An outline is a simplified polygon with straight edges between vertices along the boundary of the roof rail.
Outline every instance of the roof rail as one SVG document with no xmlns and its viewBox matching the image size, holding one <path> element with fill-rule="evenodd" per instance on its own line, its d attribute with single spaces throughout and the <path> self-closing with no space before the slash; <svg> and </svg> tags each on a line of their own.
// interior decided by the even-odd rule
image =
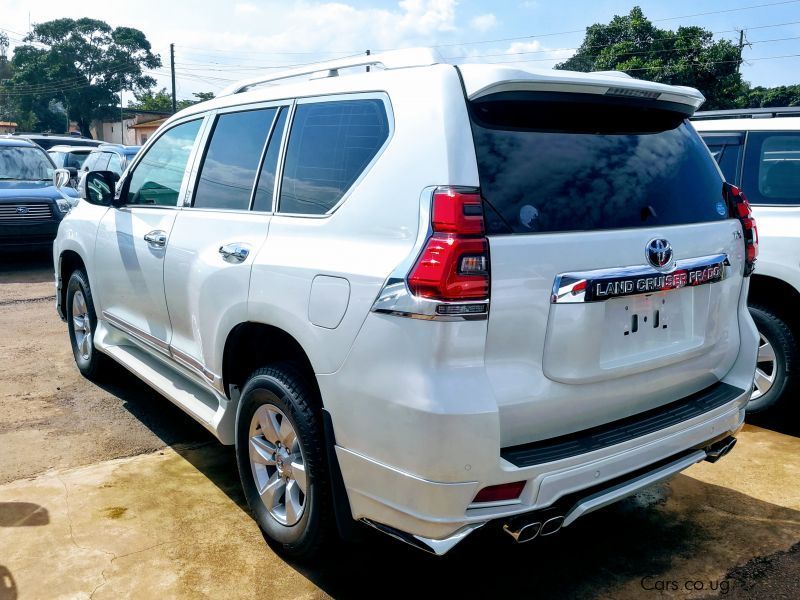
<svg viewBox="0 0 800 600">
<path fill-rule="evenodd" d="M 693 120 L 709 120 L 733 118 L 760 118 L 791 117 L 800 116 L 800 107 L 769 107 L 767 108 L 758 108 L 698 111 L 690 118 Z"/>
<path fill-rule="evenodd" d="M 326 72 L 325 77 L 337 76 L 339 69 L 367 66 L 380 66 L 386 69 L 393 69 L 431 65 L 440 63 L 445 61 L 436 49 L 430 48 L 409 48 L 368 55 L 359 55 L 310 64 L 294 69 L 276 72 L 237 82 L 225 88 L 219 93 L 218 97 L 236 94 L 243 92 L 254 86 L 306 75 L 312 75 L 317 73 Z"/>
</svg>

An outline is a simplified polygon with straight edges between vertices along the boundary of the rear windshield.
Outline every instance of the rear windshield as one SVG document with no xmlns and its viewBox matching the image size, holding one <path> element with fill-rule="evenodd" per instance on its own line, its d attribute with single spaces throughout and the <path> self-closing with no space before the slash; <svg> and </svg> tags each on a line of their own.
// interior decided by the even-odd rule
<svg viewBox="0 0 800 600">
<path fill-rule="evenodd" d="M 573 94 L 544 94 L 517 92 L 490 96 L 469 104 L 481 187 L 486 205 L 488 233 L 523 233 L 575 231 L 674 225 L 722 220 L 728 215 L 721 193 L 722 179 L 710 154 L 682 111 L 665 109 L 639 101 Z"/>
</svg>

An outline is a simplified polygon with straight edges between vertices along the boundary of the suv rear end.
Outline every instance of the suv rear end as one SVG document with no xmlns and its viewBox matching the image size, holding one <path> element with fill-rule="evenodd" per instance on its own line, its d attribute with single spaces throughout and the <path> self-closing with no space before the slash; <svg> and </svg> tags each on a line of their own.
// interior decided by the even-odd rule
<svg viewBox="0 0 800 600">
<path fill-rule="evenodd" d="M 459 165 L 420 193 L 418 232 L 413 249 L 388 277 L 341 368 L 316 378 L 336 432 L 336 453 L 354 517 L 427 550 L 442 554 L 477 527 L 498 520 L 518 542 L 553 533 L 581 515 L 667 477 L 702 459 L 715 460 L 730 449 L 743 420 L 755 363 L 757 334 L 746 308 L 747 276 L 752 271 L 757 243 L 748 209 L 735 188 L 725 186 L 716 166 L 687 120 L 703 99 L 696 91 L 637 81 L 615 75 L 520 71 L 489 65 L 457 66 L 460 106 L 445 107 L 453 130 L 472 133 L 446 140 L 449 165 Z M 399 132 L 406 114 L 400 101 L 394 108 Z"/>
</svg>

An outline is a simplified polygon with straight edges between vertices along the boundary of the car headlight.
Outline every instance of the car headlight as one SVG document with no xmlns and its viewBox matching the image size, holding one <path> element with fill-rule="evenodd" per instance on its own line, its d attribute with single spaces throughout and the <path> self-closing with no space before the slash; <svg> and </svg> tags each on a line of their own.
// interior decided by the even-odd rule
<svg viewBox="0 0 800 600">
<path fill-rule="evenodd" d="M 61 213 L 64 214 L 68 213 L 75 204 L 65 199 L 56 199 L 56 202 Z"/>
</svg>

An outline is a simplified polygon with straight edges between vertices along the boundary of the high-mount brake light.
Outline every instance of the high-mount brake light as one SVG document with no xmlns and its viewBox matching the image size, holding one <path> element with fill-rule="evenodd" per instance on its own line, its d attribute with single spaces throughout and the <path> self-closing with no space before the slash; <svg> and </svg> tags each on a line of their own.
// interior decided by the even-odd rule
<svg viewBox="0 0 800 600">
<path fill-rule="evenodd" d="M 726 183 L 723 185 L 723 194 L 724 198 L 728 204 L 730 212 L 730 216 L 739 220 L 742 226 L 743 236 L 745 247 L 745 263 L 744 276 L 750 276 L 754 270 L 758 254 L 758 233 L 755 219 L 754 219 L 750 205 L 744 193 L 736 186 Z"/>
<path fill-rule="evenodd" d="M 408 285 L 414 295 L 447 302 L 467 302 L 488 300 L 490 290 L 488 241 L 485 236 L 483 208 L 479 191 L 473 188 L 441 187 L 433 193 L 431 226 L 433 231 L 416 263 L 408 276 Z M 475 311 L 440 310 L 439 314 L 464 314 Z"/>
</svg>

